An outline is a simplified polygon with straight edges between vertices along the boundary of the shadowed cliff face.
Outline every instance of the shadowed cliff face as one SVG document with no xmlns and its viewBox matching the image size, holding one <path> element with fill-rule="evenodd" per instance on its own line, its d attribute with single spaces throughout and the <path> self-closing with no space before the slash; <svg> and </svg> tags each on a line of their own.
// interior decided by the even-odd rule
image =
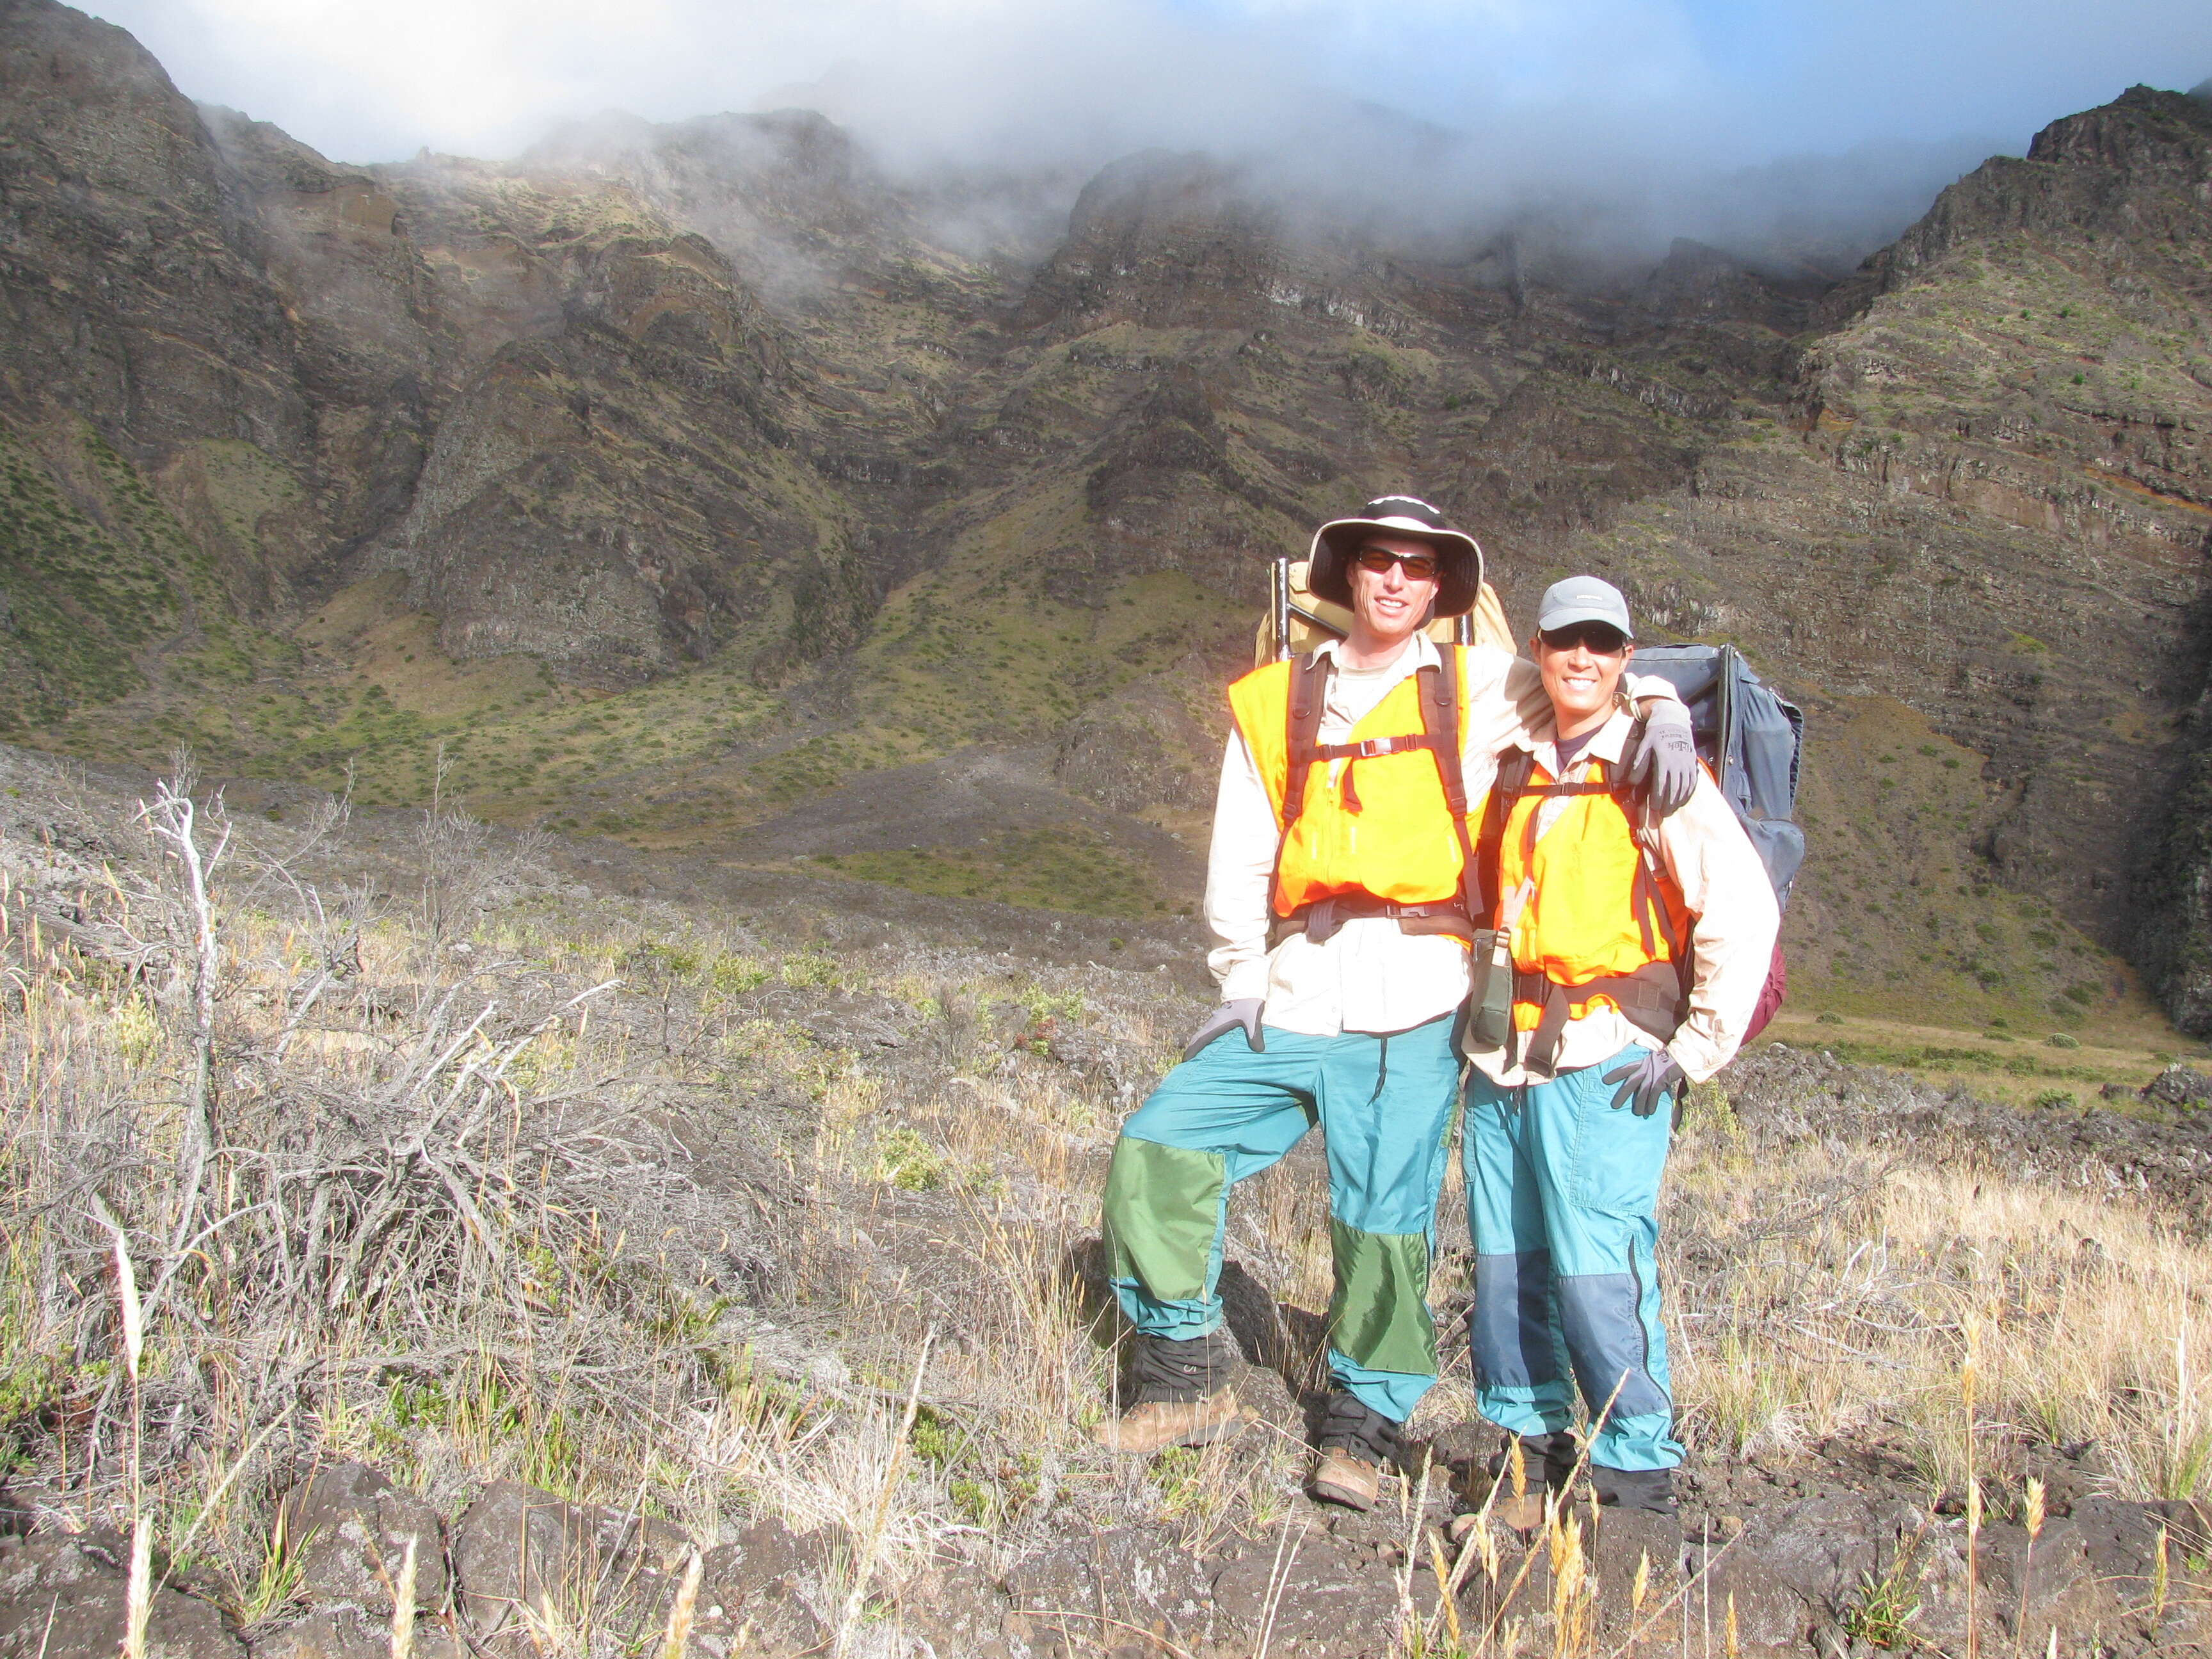
<svg viewBox="0 0 2212 1659">
<path fill-rule="evenodd" d="M 574 678 L 631 684 L 710 654 L 750 625 L 764 661 L 811 654 L 854 638 L 865 587 L 846 570 L 850 529 L 835 507 L 818 503 L 793 433 L 815 414 L 778 328 L 713 244 L 669 222 L 618 187 L 487 178 L 469 167 L 425 162 L 392 173 L 447 313 L 460 318 L 469 359 L 406 512 L 372 551 L 374 562 L 407 573 L 407 603 L 441 618 L 440 644 L 458 659 L 529 653 Z M 798 609 L 771 618 L 775 594 L 793 596 Z"/>
<path fill-rule="evenodd" d="M 128 37 L 45 0 L 0 2 L 0 486 L 19 507 L 0 551 L 0 717 L 67 746 L 146 752 L 186 736 L 236 767 L 321 771 L 363 754 L 397 796 L 426 777 L 409 747 L 464 728 L 504 744 L 480 685 L 619 713 L 684 705 L 696 665 L 750 687 L 696 724 L 594 746 L 514 707 L 499 717 L 547 764 L 463 772 L 480 811 L 601 824 L 673 845 L 799 847 L 816 820 L 908 823 L 869 856 L 966 846 L 983 830 L 933 821 L 896 781 L 979 742 L 1036 776 L 999 836 L 1122 822 L 1129 846 L 1195 830 L 1212 775 L 1218 690 L 1243 654 L 1265 561 L 1372 493 L 1425 490 L 1478 531 L 1513 616 L 1573 568 L 1620 581 L 1656 632 L 1734 639 L 1814 711 L 1811 863 L 1790 923 L 1802 984 L 1850 1006 L 1918 1000 L 2077 1020 L 2111 991 L 2088 939 L 2127 950 L 2206 1022 L 2212 857 L 2198 845 L 2205 674 L 2201 614 L 2212 468 L 2212 116 L 2198 100 L 2136 88 L 1965 178 L 1846 282 L 1776 276 L 1688 241 L 1644 272 L 1578 268 L 1537 224 L 1418 250 L 1282 208 L 1206 157 L 1146 154 L 1091 180 L 1040 263 L 975 252 L 975 226 L 1023 222 L 1035 201 L 986 179 L 897 185 L 830 124 L 806 112 L 581 124 L 507 165 L 435 156 L 373 170 L 334 167 L 265 125 L 189 106 Z M 374 640 L 404 640 L 449 690 L 364 703 Z M 1194 863 L 1161 852 L 1159 907 L 1188 902 Z"/>
<path fill-rule="evenodd" d="M 41 502 L 42 517 L 82 507 L 95 509 L 79 535 L 118 532 L 127 542 L 110 556 L 168 587 L 160 558 L 118 524 L 100 461 L 111 454 L 149 477 L 168 477 L 182 511 L 215 494 L 239 457 L 224 445 L 251 449 L 246 470 L 282 476 L 295 485 L 241 538 L 210 523 L 202 544 L 225 544 L 224 578 L 241 602 L 274 601 L 320 557 L 329 527 L 305 485 L 316 461 L 317 423 L 301 381 L 299 333 L 270 274 L 260 227 L 227 186 L 222 155 L 199 116 L 128 34 L 48 4 L 11 3 L 0 9 L 0 188 L 6 219 L 0 290 L 9 327 L 0 385 L 24 447 L 41 453 L 67 502 Z M 9 647 L 10 673 L 62 702 L 100 688 L 103 675 L 15 629 Z M 47 624 L 119 641 L 131 631 L 88 594 Z M 19 572 L 10 589 L 80 586 L 76 562 L 62 550 Z M 84 447 L 81 422 L 100 434 L 100 455 Z M 187 596 L 167 595 L 164 621 Z"/>
</svg>

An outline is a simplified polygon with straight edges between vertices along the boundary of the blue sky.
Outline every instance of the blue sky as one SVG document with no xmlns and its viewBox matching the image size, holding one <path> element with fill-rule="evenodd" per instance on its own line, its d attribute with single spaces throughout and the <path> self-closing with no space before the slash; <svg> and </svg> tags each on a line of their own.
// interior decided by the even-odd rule
<svg viewBox="0 0 2212 1659">
<path fill-rule="evenodd" d="M 431 148 L 479 155 L 512 155 L 558 121 L 618 107 L 657 119 L 778 104 L 810 103 L 858 130 L 894 161 L 1053 161 L 1079 172 L 1145 143 L 1308 160 L 1352 176 L 1382 162 L 1346 147 L 1350 106 L 1361 99 L 1462 133 L 1455 188 L 1504 195 L 1583 189 L 1654 197 L 1690 181 L 1804 156 L 1846 157 L 1831 176 L 1881 173 L 1910 193 L 1948 178 L 1994 149 L 2020 152 L 2039 125 L 2142 82 L 2185 88 L 2212 76 L 2212 3 L 2176 0 L 93 0 L 92 10 L 138 34 L 190 95 L 246 109 L 339 159 L 368 162 Z"/>
</svg>

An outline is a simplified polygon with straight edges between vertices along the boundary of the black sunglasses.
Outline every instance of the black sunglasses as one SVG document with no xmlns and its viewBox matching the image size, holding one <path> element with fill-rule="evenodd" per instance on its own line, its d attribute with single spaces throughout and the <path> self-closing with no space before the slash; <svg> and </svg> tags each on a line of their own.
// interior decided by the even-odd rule
<svg viewBox="0 0 2212 1659">
<path fill-rule="evenodd" d="M 1580 645 L 1596 655 L 1608 656 L 1620 653 L 1627 643 L 1627 637 L 1617 628 L 1601 623 L 1581 623 L 1540 632 L 1540 638 L 1548 649 L 1567 652 Z"/>
<path fill-rule="evenodd" d="M 1407 579 L 1418 580 L 1433 579 L 1437 574 L 1440 565 L 1436 556 L 1423 554 L 1406 555 L 1381 549 L 1369 548 L 1361 550 L 1353 556 L 1353 562 L 1370 571 L 1379 574 L 1387 572 L 1393 563 L 1401 565 Z"/>
</svg>

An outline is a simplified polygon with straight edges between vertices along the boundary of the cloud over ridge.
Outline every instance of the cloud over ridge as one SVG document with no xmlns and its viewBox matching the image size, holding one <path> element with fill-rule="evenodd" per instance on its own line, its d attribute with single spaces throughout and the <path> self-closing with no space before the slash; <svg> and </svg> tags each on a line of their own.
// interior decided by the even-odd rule
<svg viewBox="0 0 2212 1659">
<path fill-rule="evenodd" d="M 847 125 L 894 170 L 1011 166 L 1079 175 L 1147 145 L 1215 153 L 1332 204 L 1371 200 L 1397 217 L 1492 221 L 1534 204 L 1609 219 L 1629 240 L 1680 231 L 1741 242 L 1795 214 L 1837 245 L 1894 232 L 1944 181 L 1996 149 L 2015 152 L 2049 118 L 2108 100 L 2132 81 L 2186 87 L 2212 70 L 2212 9 L 2197 0 L 1881 0 L 1820 9 L 1745 0 L 94 0 L 93 10 L 138 34 L 190 95 L 241 107 L 345 161 L 390 160 L 422 148 L 492 156 L 517 154 L 556 125 L 614 107 L 661 122 L 723 110 L 805 105 Z"/>
</svg>

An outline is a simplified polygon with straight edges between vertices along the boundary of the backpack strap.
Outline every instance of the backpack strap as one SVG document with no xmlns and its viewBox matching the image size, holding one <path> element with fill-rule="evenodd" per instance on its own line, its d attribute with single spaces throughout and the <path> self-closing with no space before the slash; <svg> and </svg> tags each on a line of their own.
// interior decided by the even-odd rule
<svg viewBox="0 0 2212 1659">
<path fill-rule="evenodd" d="M 1285 840 L 1302 814 L 1310 764 L 1322 757 L 1318 740 L 1332 660 L 1317 650 L 1295 663 L 1291 670 L 1286 721 L 1286 769 L 1282 817 L 1282 839 Z"/>
<path fill-rule="evenodd" d="M 1326 699 L 1331 661 L 1317 648 L 1304 659 L 1294 659 L 1290 672 L 1286 712 L 1286 764 L 1282 814 L 1274 863 L 1269 879 L 1268 907 L 1271 916 L 1280 889 L 1280 864 L 1291 831 L 1303 812 L 1310 767 L 1320 757 L 1317 737 Z"/>
<path fill-rule="evenodd" d="M 1478 927 L 1495 927 L 1501 894 L 1499 890 L 1503 842 L 1507 819 L 1515 800 L 1528 792 L 1535 759 L 1529 751 L 1516 748 L 1500 751 L 1497 772 L 1486 803 L 1473 865 L 1476 884 L 1474 892 L 1475 908 L 1471 913 Z"/>
<path fill-rule="evenodd" d="M 1633 796 L 1635 791 L 1627 783 L 1606 781 L 1565 783 L 1528 784 L 1516 791 L 1516 795 L 1523 797 L 1557 798 L 1608 795 L 1626 799 Z"/>
<path fill-rule="evenodd" d="M 1478 890 L 1477 855 L 1467 826 L 1468 800 L 1461 748 L 1459 649 L 1448 644 L 1439 653 L 1439 665 L 1418 670 L 1417 683 L 1425 739 L 1435 757 L 1449 817 L 1460 847 L 1462 862 L 1459 896 L 1461 906 L 1474 926 L 1482 926 L 1481 913 L 1477 910 Z"/>
<path fill-rule="evenodd" d="M 1441 748 L 1443 740 L 1425 733 L 1366 738 L 1355 743 L 1316 744 L 1310 757 L 1325 761 L 1371 758 Z M 1425 675 L 1432 672 L 1425 669 L 1419 672 Z"/>
</svg>

